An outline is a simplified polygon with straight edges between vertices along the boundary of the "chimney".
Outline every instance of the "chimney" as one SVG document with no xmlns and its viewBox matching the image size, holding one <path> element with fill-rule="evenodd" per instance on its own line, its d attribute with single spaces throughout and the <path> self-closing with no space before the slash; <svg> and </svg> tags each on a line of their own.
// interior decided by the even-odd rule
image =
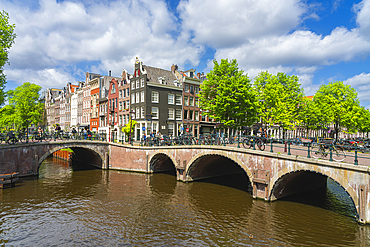
<svg viewBox="0 0 370 247">
<path fill-rule="evenodd" d="M 111 70 L 109 70 L 109 76 L 111 76 Z"/>
<path fill-rule="evenodd" d="M 197 78 L 200 79 L 200 73 L 198 71 L 197 76 Z"/>
<path fill-rule="evenodd" d="M 174 73 L 177 69 L 178 71 L 178 66 L 173 64 L 171 67 L 171 71 Z"/>
</svg>

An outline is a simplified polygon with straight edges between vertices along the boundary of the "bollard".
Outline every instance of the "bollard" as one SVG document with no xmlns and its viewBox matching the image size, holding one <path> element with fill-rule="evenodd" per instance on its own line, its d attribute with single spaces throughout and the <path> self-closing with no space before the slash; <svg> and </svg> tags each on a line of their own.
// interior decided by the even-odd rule
<svg viewBox="0 0 370 247">
<path fill-rule="evenodd" d="M 330 156 L 329 157 L 329 161 L 333 161 L 332 155 L 333 157 L 332 152 L 332 148 L 333 150 L 332 145 L 330 145 L 330 146 L 329 150 L 330 148 L 329 152 Z"/>
<path fill-rule="evenodd" d="M 274 140 L 270 139 L 271 150 L 270 151 L 272 154 L 273 150 L 273 141 Z"/>
<path fill-rule="evenodd" d="M 285 141 L 284 153 L 285 152 L 287 152 L 287 141 Z"/>
<path fill-rule="evenodd" d="M 308 143 L 308 153 L 307 158 L 311 158 L 310 153 L 310 151 L 311 143 Z"/>
<path fill-rule="evenodd" d="M 238 144 L 237 148 L 240 148 L 240 136 L 238 134 Z"/>
<path fill-rule="evenodd" d="M 358 160 L 357 151 L 357 147 L 355 147 L 355 156 L 354 165 L 358 165 Z"/>
<path fill-rule="evenodd" d="M 290 141 L 288 141 L 288 155 L 291 155 L 290 148 Z"/>
<path fill-rule="evenodd" d="M 255 145 L 255 138 L 253 138 L 252 141 L 253 146 L 253 150 L 256 150 Z"/>
</svg>

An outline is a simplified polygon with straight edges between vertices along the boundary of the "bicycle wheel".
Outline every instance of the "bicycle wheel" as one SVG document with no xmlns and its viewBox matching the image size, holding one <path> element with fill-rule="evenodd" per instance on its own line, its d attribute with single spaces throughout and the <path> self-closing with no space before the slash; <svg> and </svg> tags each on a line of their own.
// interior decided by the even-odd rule
<svg viewBox="0 0 370 247">
<path fill-rule="evenodd" d="M 250 138 L 245 138 L 242 142 L 243 147 L 247 149 L 250 149 L 252 146 L 252 142 Z"/>
<path fill-rule="evenodd" d="M 264 151 L 265 149 L 265 143 L 260 139 L 258 139 L 257 142 L 257 146 L 260 151 Z"/>
<path fill-rule="evenodd" d="M 322 157 L 323 152 L 322 151 L 320 147 L 321 146 L 314 146 L 312 147 L 311 148 L 311 155 L 312 157 L 317 159 L 318 158 Z"/>
<path fill-rule="evenodd" d="M 332 153 L 332 156 L 333 160 L 340 162 L 344 160 L 346 156 L 343 150 L 335 149 L 334 149 Z"/>
</svg>

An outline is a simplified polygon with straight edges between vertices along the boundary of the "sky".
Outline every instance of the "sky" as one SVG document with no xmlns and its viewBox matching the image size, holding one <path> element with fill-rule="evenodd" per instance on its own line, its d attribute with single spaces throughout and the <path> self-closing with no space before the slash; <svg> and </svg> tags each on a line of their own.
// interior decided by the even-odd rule
<svg viewBox="0 0 370 247">
<path fill-rule="evenodd" d="M 107 75 L 111 70 L 113 76 L 120 76 L 124 68 L 132 74 L 136 56 L 146 65 L 170 70 L 171 64 L 177 64 L 180 70 L 187 70 L 193 68 L 198 72 L 208 73 L 213 67 L 213 60 L 236 59 L 240 68 L 252 79 L 263 70 L 273 74 L 281 72 L 297 76 L 307 96 L 313 95 L 320 85 L 336 81 L 342 81 L 356 89 L 362 106 L 370 108 L 370 0 L 356 1 L 334 0 L 323 1 L 275 0 L 178 0 L 171 1 L 157 0 L 81 0 L 0 0 L 0 9 L 8 12 L 11 23 L 16 25 L 15 31 L 17 35 L 14 46 L 9 50 L 9 62 L 4 71 L 7 77 L 6 90 L 12 89 L 26 82 L 36 83 L 44 88 L 63 88 L 69 81 L 73 84 L 85 80 L 85 73 L 89 72 Z"/>
</svg>

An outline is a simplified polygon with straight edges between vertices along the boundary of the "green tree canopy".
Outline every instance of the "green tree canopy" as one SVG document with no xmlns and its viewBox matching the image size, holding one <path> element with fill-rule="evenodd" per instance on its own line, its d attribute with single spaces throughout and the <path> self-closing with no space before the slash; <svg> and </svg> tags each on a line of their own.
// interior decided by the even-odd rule
<svg viewBox="0 0 370 247">
<path fill-rule="evenodd" d="M 13 107 L 13 114 L 9 116 L 11 118 L 10 123 L 13 123 L 17 129 L 26 128 L 31 124 L 35 124 L 36 125 L 41 122 L 44 110 L 44 104 L 39 101 L 40 96 L 39 93 L 41 89 L 41 86 L 27 82 L 20 86 L 19 86 L 14 90 L 10 90 L 7 92 L 9 101 L 9 108 Z M 7 116 L 1 115 L 0 118 L 4 118 L 9 117 Z"/>
<path fill-rule="evenodd" d="M 2 106 L 5 100 L 5 90 L 4 92 L 6 82 L 6 78 L 3 72 L 5 63 L 8 63 L 8 51 L 14 43 L 14 39 L 16 38 L 16 34 L 14 32 L 15 25 L 13 24 L 9 24 L 9 18 L 8 14 L 4 11 L 0 11 L 0 106 Z"/>
<path fill-rule="evenodd" d="M 128 123 L 122 128 L 122 130 L 126 135 L 126 140 L 128 140 L 128 136 L 130 135 L 130 130 L 131 132 L 131 136 L 133 139 L 134 134 L 135 126 L 137 123 L 138 122 L 132 119 L 130 119 Z M 131 127 L 131 130 L 130 129 Z"/>
<path fill-rule="evenodd" d="M 261 72 L 255 79 L 254 83 L 261 105 L 261 111 L 260 115 L 264 124 L 271 125 L 278 124 L 285 129 L 293 129 L 300 124 L 299 114 L 302 101 L 304 96 L 303 90 L 298 81 L 298 77 L 294 75 L 290 76 L 283 73 L 278 73 L 276 76 L 267 72 Z"/>
<path fill-rule="evenodd" d="M 220 64 L 214 59 L 214 68 L 207 75 L 207 80 L 202 83 L 200 87 L 201 90 L 199 98 L 200 100 L 199 104 L 203 115 L 207 115 L 216 121 L 222 123 L 224 127 L 228 127 L 235 128 L 243 126 L 249 126 L 257 121 L 258 111 L 258 102 L 256 92 L 253 88 L 250 80 L 247 75 L 243 75 L 243 71 L 238 69 L 237 61 L 234 59 L 230 62 L 226 59 L 222 59 Z"/>
<path fill-rule="evenodd" d="M 349 133 L 353 133 L 359 125 L 360 118 L 361 112 L 360 107 L 360 103 L 358 97 L 357 91 L 349 85 L 345 85 L 342 81 L 337 81 L 335 82 L 331 82 L 327 85 L 321 85 L 317 91 L 313 99 L 318 106 L 321 111 L 325 112 L 326 118 L 322 120 L 327 122 L 327 124 L 333 123 L 336 133 L 336 139 L 338 136 L 338 134 L 341 129 L 341 127 L 345 127 Z"/>
</svg>

